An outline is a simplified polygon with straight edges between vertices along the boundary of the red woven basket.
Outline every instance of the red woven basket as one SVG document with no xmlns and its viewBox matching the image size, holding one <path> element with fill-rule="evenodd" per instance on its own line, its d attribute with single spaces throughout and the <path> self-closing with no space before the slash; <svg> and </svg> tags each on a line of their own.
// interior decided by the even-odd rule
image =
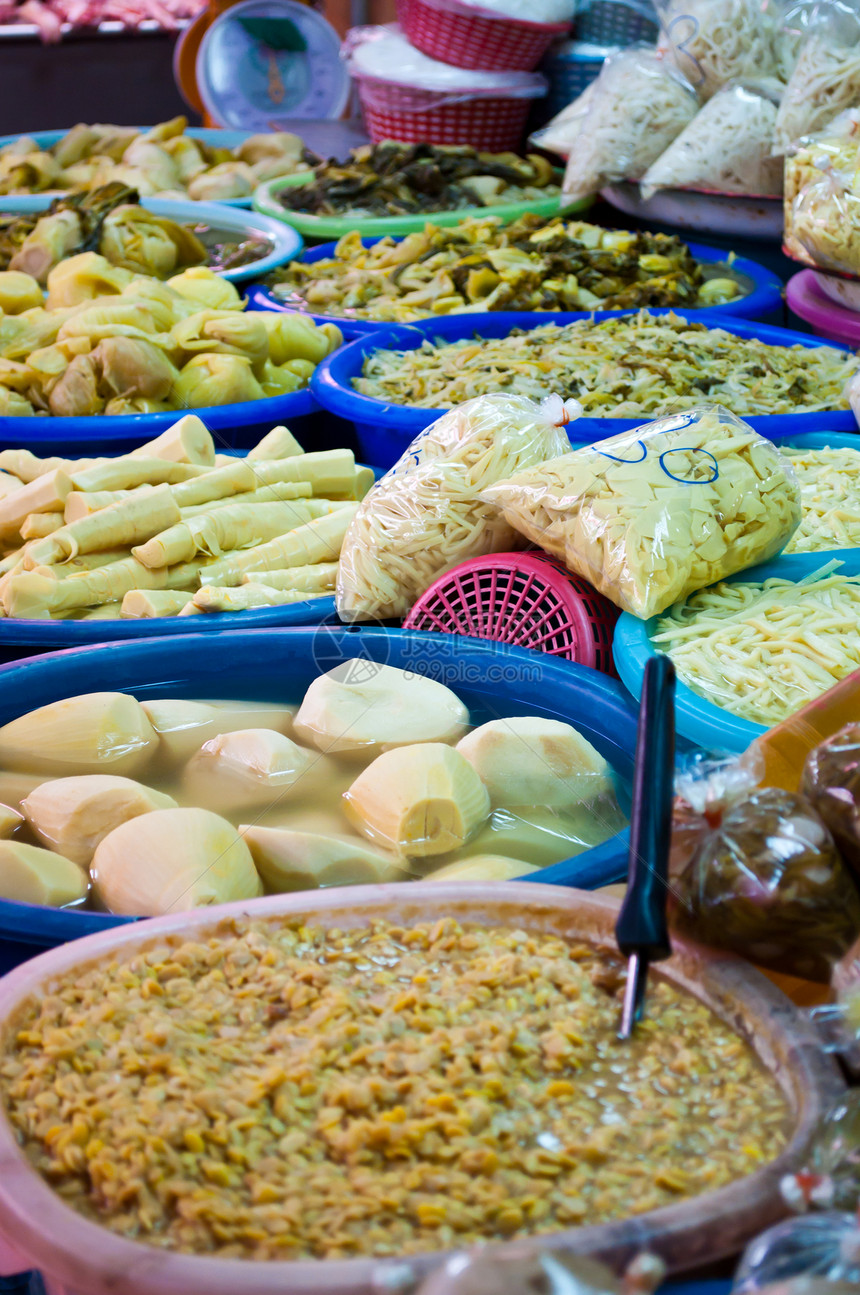
<svg viewBox="0 0 860 1295">
<path fill-rule="evenodd" d="M 463 98 L 460 102 L 439 104 L 440 96 L 437 92 L 419 90 L 367 77 L 356 78 L 368 132 L 373 143 L 392 140 L 408 143 L 427 143 L 433 145 L 470 145 L 480 151 L 501 152 L 517 150 L 524 135 L 531 99 L 511 97 L 487 97 Z"/>
<path fill-rule="evenodd" d="M 530 71 L 534 69 L 554 39 L 569 32 L 570 23 L 537 23 L 476 10 L 455 0 L 397 0 L 398 19 L 409 42 L 425 54 L 440 61 L 470 70 L 497 71 Z"/>
<path fill-rule="evenodd" d="M 582 578 L 567 571 L 562 563 L 539 552 L 494 554 L 467 561 L 437 579 L 418 600 L 404 621 L 404 628 L 476 637 L 544 652 L 614 675 L 612 652 L 613 630 L 620 611 Z"/>
</svg>

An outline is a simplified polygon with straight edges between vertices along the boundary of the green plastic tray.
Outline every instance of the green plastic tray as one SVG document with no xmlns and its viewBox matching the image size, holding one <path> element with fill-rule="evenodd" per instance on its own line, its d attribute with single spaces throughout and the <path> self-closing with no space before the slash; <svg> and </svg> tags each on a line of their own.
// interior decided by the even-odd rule
<svg viewBox="0 0 860 1295">
<path fill-rule="evenodd" d="M 330 241 L 356 230 L 364 237 L 391 235 L 400 236 L 422 231 L 428 222 L 440 227 L 453 226 L 470 217 L 495 216 L 507 224 L 529 213 L 550 218 L 561 209 L 561 196 L 540 200 L 410 215 L 359 219 L 348 214 L 337 217 L 287 211 L 277 199 L 277 193 L 286 188 L 292 188 L 307 181 L 303 174 L 294 176 L 280 177 L 260 185 L 253 194 L 253 206 L 258 212 L 290 224 L 309 241 Z M 592 204 L 593 198 L 565 208 L 572 213 L 585 212 Z"/>
</svg>

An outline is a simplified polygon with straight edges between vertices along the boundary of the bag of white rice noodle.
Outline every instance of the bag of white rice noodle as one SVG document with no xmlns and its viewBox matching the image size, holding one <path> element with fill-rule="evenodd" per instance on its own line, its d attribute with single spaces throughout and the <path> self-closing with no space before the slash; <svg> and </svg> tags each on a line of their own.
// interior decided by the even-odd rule
<svg viewBox="0 0 860 1295">
<path fill-rule="evenodd" d="M 578 201 L 600 191 L 604 186 L 628 179 L 638 180 L 695 116 L 698 106 L 695 92 L 674 67 L 659 58 L 651 47 L 639 44 L 629 47 L 607 58 L 588 100 L 586 113 L 571 144 L 563 185 L 564 201 Z"/>
<path fill-rule="evenodd" d="M 530 136 L 530 144 L 558 154 L 563 158 L 567 158 L 580 134 L 597 84 L 596 80 L 590 83 L 581 94 L 544 126 Z"/>
<path fill-rule="evenodd" d="M 662 29 L 658 49 L 668 57 L 705 102 L 730 81 L 778 76 L 778 67 L 775 42 L 778 27 L 776 6 L 756 0 L 656 0 Z"/>
<path fill-rule="evenodd" d="M 516 547 L 519 537 L 491 505 L 481 502 L 480 492 L 494 482 L 560 454 L 570 445 L 564 426 L 581 413 L 579 403 L 552 396 L 541 403 L 500 393 L 478 397 L 450 410 L 417 437 L 394 466 L 364 498 L 351 524 L 342 546 L 337 589 L 337 611 L 346 622 L 402 617 L 437 577 L 469 558 Z"/>
<path fill-rule="evenodd" d="M 785 153 L 790 145 L 806 136 L 826 129 L 840 113 L 860 104 L 860 0 L 851 4 L 843 0 L 821 1 L 809 23 L 808 33 L 788 82 L 777 116 L 773 154 Z"/>
<path fill-rule="evenodd" d="M 773 444 L 721 406 L 702 406 L 656 421 L 539 465 L 481 491 L 481 498 L 496 505 L 511 526 L 585 578 L 619 607 L 645 620 L 695 591 L 774 556 L 787 542 L 801 521 L 800 488 L 790 463 Z"/>
<path fill-rule="evenodd" d="M 729 193 L 781 195 L 783 186 L 783 162 L 771 154 L 778 105 L 782 87 L 776 81 L 728 85 L 719 90 L 646 173 L 640 183 L 645 199 L 661 188 L 695 188 Z"/>
</svg>

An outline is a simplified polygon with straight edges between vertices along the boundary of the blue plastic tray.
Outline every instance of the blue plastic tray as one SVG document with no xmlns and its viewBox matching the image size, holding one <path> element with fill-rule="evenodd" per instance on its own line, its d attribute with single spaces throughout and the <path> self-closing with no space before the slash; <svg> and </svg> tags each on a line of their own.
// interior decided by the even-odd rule
<svg viewBox="0 0 860 1295">
<path fill-rule="evenodd" d="M 679 680 L 676 687 L 675 709 L 677 732 L 704 749 L 740 753 L 767 731 L 766 727 L 731 714 L 700 696 Z M 656 632 L 658 616 L 644 621 L 625 611 L 617 621 L 613 642 L 613 654 L 619 677 L 637 701 L 641 696 L 645 665 L 657 653 L 651 642 L 651 635 Z M 729 582 L 753 583 L 773 578 L 801 580 L 834 559 L 843 563 L 838 574 L 860 575 L 860 550 L 835 550 L 810 554 L 790 554 L 731 576 Z"/>
<path fill-rule="evenodd" d="M 774 438 L 776 443 L 787 448 L 810 449 L 843 448 L 852 449 L 860 451 L 860 429 L 854 432 L 812 432 Z"/>
<path fill-rule="evenodd" d="M 743 258 L 736 258 L 731 265 L 732 272 L 746 276 L 754 285 L 751 292 L 738 300 L 709 308 L 709 312 L 741 318 L 758 319 L 782 309 L 782 284 L 776 275 L 759 263 Z M 391 328 L 390 324 L 366 320 L 311 314 L 314 321 L 335 323 L 350 337 L 379 332 Z M 286 311 L 293 311 L 301 308 L 280 300 L 261 284 L 256 284 L 246 293 L 253 308 Z M 689 248 L 695 258 L 705 264 L 725 263 L 728 255 L 725 251 L 691 242 Z M 333 257 L 338 242 L 333 241 L 305 250 L 300 259 L 307 264 Z M 362 239 L 362 246 L 369 247 L 380 241 L 379 237 Z"/>
<path fill-rule="evenodd" d="M 235 148 L 249 138 L 252 132 L 248 131 L 209 128 L 188 127 L 184 133 L 191 138 L 200 140 L 215 147 Z M 67 134 L 69 128 L 36 132 L 24 132 L 43 149 L 49 149 Z M 252 194 L 245 197 L 221 200 L 221 204 L 230 206 L 252 208 Z M 23 133 L 0 136 L 0 148 L 21 139 Z M 137 128 L 143 132 L 152 128 L 146 126 Z"/>
<path fill-rule="evenodd" d="M 474 723 L 528 712 L 574 723 L 608 760 L 625 783 L 631 778 L 637 719 L 636 711 L 618 682 L 587 668 L 521 649 L 452 636 L 391 630 L 324 627 L 318 629 L 242 631 L 104 644 L 80 650 L 59 652 L 0 668 L 0 724 L 47 703 L 94 689 L 126 691 L 137 695 L 284 701 L 297 701 L 316 676 L 355 656 L 386 663 L 448 683 L 469 707 Z M 0 901 L 0 973 L 48 947 L 135 919 Z M 595 865 L 590 850 L 562 865 L 529 875 L 529 880 L 595 887 L 619 879 L 626 870 L 626 844 L 621 834 L 601 849 Z"/>
<path fill-rule="evenodd" d="M 311 391 L 324 408 L 354 423 L 362 456 L 369 462 L 387 467 L 395 462 L 414 437 L 446 411 L 439 409 L 427 409 L 390 404 L 357 393 L 351 385 L 353 378 L 360 376 L 365 357 L 379 349 L 413 350 L 429 339 L 455 341 L 473 337 L 502 338 L 515 328 L 530 329 L 552 323 L 562 325 L 590 317 L 588 313 L 499 312 L 492 314 L 442 317 L 413 324 L 395 326 L 353 340 L 320 363 L 311 380 Z M 833 431 L 857 431 L 857 422 L 851 410 L 816 413 L 752 416 L 746 420 L 762 434 L 774 439 L 819 430 L 825 421 Z M 682 313 L 709 327 L 720 328 L 743 338 L 757 338 L 767 344 L 818 347 L 824 343 L 817 337 L 706 311 Z M 641 416 L 634 418 L 582 418 L 570 427 L 573 444 L 588 444 L 642 425 L 650 419 Z M 637 312 L 597 312 L 593 317 L 598 320 Z M 666 309 L 652 309 L 651 315 L 674 313 Z M 835 343 L 826 344 L 842 351 L 851 349 Z M 550 377 L 546 391 L 553 390 Z"/>
</svg>

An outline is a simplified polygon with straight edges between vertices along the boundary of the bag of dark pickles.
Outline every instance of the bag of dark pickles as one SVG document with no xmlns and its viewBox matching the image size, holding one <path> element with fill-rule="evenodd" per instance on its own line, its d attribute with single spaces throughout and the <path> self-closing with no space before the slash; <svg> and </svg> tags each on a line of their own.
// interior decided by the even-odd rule
<svg viewBox="0 0 860 1295">
<path fill-rule="evenodd" d="M 672 920 L 676 928 L 703 944 L 733 952 L 764 968 L 809 980 L 829 982 L 832 970 L 860 932 L 860 895 L 825 823 L 808 797 L 781 789 L 757 787 L 759 771 L 752 760 L 710 761 L 700 760 L 678 779 L 670 866 Z"/>
</svg>

